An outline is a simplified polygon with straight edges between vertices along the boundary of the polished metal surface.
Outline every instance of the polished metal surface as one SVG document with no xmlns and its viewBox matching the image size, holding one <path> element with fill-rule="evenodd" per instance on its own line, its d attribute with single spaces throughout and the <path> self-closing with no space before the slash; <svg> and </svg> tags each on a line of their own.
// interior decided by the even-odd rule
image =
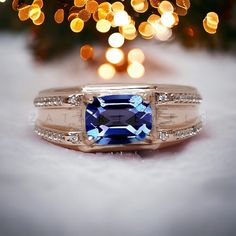
<svg viewBox="0 0 236 236">
<path fill-rule="evenodd" d="M 34 101 L 35 106 L 39 108 L 36 124 L 36 133 L 48 141 L 66 147 L 87 152 L 129 150 L 155 149 L 171 145 L 196 135 L 202 127 L 201 118 L 199 112 L 199 105 L 201 101 L 201 97 L 196 89 L 188 86 L 170 85 L 145 85 L 141 84 L 131 85 L 110 84 L 108 85 L 96 85 L 84 86 L 76 88 L 62 89 L 53 89 L 41 91 Z M 144 101 L 149 102 L 152 108 L 152 122 L 153 126 L 151 132 L 146 139 L 137 143 L 122 145 L 98 145 L 88 138 L 85 129 L 85 115 L 86 105 L 92 102 L 95 96 L 131 94 L 140 95 Z"/>
</svg>

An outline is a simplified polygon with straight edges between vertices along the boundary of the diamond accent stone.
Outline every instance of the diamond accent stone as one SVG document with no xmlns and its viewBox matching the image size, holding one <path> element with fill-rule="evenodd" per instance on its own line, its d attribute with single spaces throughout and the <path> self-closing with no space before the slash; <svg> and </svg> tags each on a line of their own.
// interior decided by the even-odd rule
<svg viewBox="0 0 236 236">
<path fill-rule="evenodd" d="M 80 95 L 74 94 L 68 97 L 68 103 L 75 106 L 79 105 L 81 101 L 81 99 Z"/>
<path fill-rule="evenodd" d="M 159 93 L 158 101 L 162 103 L 169 101 L 169 98 L 167 93 L 161 93 L 160 95 Z"/>
<path fill-rule="evenodd" d="M 142 97 L 138 95 L 108 95 L 110 96 L 95 97 L 92 103 L 87 105 L 85 118 L 86 120 L 86 129 L 87 135 L 93 137 L 94 142 L 99 145 L 110 144 L 124 144 L 133 143 L 145 140 L 146 136 L 151 132 L 152 126 L 152 110 L 150 104 L 143 101 Z"/>
<path fill-rule="evenodd" d="M 78 132 L 73 132 L 65 133 L 57 131 L 49 130 L 44 128 L 38 127 L 36 125 L 35 130 L 36 134 L 37 134 L 43 138 L 49 141 L 51 141 L 57 143 L 65 142 L 71 144 L 78 144 L 81 140 Z"/>
<path fill-rule="evenodd" d="M 203 124 L 202 126 L 202 122 L 199 122 L 199 123 L 191 127 L 183 129 L 175 130 L 173 134 L 176 139 L 182 139 L 187 138 L 193 136 L 197 134 L 201 131 Z"/>
<path fill-rule="evenodd" d="M 156 93 L 156 103 L 162 104 L 173 103 L 184 103 L 197 104 L 201 103 L 201 97 L 199 94 L 183 93 Z"/>
<path fill-rule="evenodd" d="M 61 106 L 63 103 L 63 99 L 64 101 L 63 97 L 59 96 L 51 96 L 49 97 L 39 97 L 35 98 L 34 103 L 35 106 L 38 107 L 57 106 Z"/>
<path fill-rule="evenodd" d="M 74 144 L 79 142 L 79 135 L 76 133 L 70 133 L 68 139 L 68 141 Z"/>
<path fill-rule="evenodd" d="M 169 136 L 168 132 L 164 131 L 160 131 L 159 134 L 159 139 L 163 141 L 166 141 L 169 137 Z"/>
</svg>

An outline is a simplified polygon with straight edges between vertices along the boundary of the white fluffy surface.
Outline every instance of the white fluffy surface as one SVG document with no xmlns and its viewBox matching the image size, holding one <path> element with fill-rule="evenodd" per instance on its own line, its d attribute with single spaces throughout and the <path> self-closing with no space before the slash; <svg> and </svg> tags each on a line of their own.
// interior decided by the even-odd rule
<svg viewBox="0 0 236 236">
<path fill-rule="evenodd" d="M 45 88 L 77 85 L 82 83 L 103 82 L 97 78 L 95 69 L 80 62 L 78 50 L 67 58 L 44 65 L 34 63 L 26 47 L 24 36 L 0 34 L 0 76 L 1 80 L 0 93 L 1 108 L 0 157 L 0 235 L 7 236 L 75 236 L 114 236 L 118 235 L 139 236 L 236 236 L 236 154 L 236 145 L 235 141 L 236 119 L 235 103 L 236 95 L 236 61 L 233 56 L 221 54 L 211 54 L 204 51 L 187 51 L 177 45 L 153 45 L 146 43 L 143 48 L 147 56 L 147 74 L 140 82 L 189 84 L 198 87 L 204 99 L 204 108 L 206 112 L 206 126 L 202 134 L 186 143 L 166 150 L 142 153 L 142 156 L 133 154 L 122 155 L 100 154 L 85 154 L 55 146 L 43 141 L 34 135 L 32 123 L 34 112 L 32 101 L 38 91 Z M 113 82 L 133 82 L 125 75 L 116 78 Z"/>
</svg>

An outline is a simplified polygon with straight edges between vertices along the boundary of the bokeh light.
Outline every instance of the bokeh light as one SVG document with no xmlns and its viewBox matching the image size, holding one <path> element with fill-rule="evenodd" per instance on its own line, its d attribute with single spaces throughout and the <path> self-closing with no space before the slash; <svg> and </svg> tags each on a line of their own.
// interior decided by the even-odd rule
<svg viewBox="0 0 236 236">
<path fill-rule="evenodd" d="M 120 47 L 123 45 L 125 40 L 123 35 L 119 33 L 114 33 L 110 35 L 108 39 L 108 42 L 111 47 L 119 48 Z"/>
<path fill-rule="evenodd" d="M 100 65 L 98 69 L 98 75 L 102 78 L 106 80 L 108 80 L 114 77 L 114 76 L 116 72 L 115 67 L 108 63 L 103 63 L 105 64 Z"/>
<path fill-rule="evenodd" d="M 110 48 L 106 51 L 106 55 L 105 55 L 108 62 L 112 63 L 113 64 L 121 64 L 124 60 L 124 54 L 122 50 L 117 48 Z"/>
<path fill-rule="evenodd" d="M 64 20 L 64 9 L 59 9 L 55 12 L 54 17 L 55 22 L 59 24 L 63 22 Z"/>
<path fill-rule="evenodd" d="M 129 17 L 126 11 L 119 11 L 115 13 L 114 18 L 114 22 L 115 26 L 124 26 L 129 24 Z"/>
<path fill-rule="evenodd" d="M 127 68 L 127 72 L 130 77 L 136 79 L 140 78 L 144 75 L 145 71 L 145 70 L 144 66 L 141 63 L 135 62 L 131 63 Z"/>
<path fill-rule="evenodd" d="M 142 50 L 138 48 L 133 48 L 135 49 L 130 50 L 128 54 L 128 60 L 130 63 L 137 62 L 141 64 L 144 62 L 145 58 L 145 56 Z"/>
<path fill-rule="evenodd" d="M 111 24 L 108 20 L 104 19 L 100 19 L 96 24 L 96 28 L 99 32 L 104 33 L 108 32 L 110 30 L 111 26 Z"/>
<path fill-rule="evenodd" d="M 173 14 L 168 12 L 167 12 L 163 14 L 162 15 L 160 19 L 161 23 L 165 26 L 170 28 L 174 26 L 175 22 L 175 18 Z"/>
<path fill-rule="evenodd" d="M 54 14 L 54 19 L 56 23 L 60 24 L 65 21 L 69 22 L 71 30 L 76 33 L 80 33 L 86 26 L 93 27 L 100 33 L 107 33 L 112 30 L 107 41 L 111 48 L 107 49 L 105 55 L 107 62 L 104 68 L 111 67 L 117 72 L 127 70 L 128 74 L 133 78 L 138 78 L 144 75 L 144 53 L 138 48 L 130 50 L 126 56 L 121 48 L 127 40 L 134 40 L 140 34 L 142 38 L 148 40 L 153 38 L 159 41 L 167 41 L 172 39 L 172 28 L 178 25 L 180 20 L 179 16 L 185 16 L 190 8 L 190 0 L 177 0 L 173 1 L 163 0 L 130 0 L 131 10 L 126 5 L 124 1 L 115 1 L 111 3 L 107 1 L 89 0 L 74 0 L 70 3 L 60 4 Z M 23 3 L 19 4 L 18 0 L 13 0 L 12 4 L 12 8 L 18 12 L 18 16 L 21 21 L 25 21 L 31 19 L 34 24 L 40 26 L 45 20 L 45 16 L 42 9 L 44 4 L 44 0 L 33 0 L 32 4 Z M 219 23 L 219 18 L 216 12 L 208 12 L 202 22 L 204 30 L 210 34 L 216 34 Z M 81 46 L 80 55 L 83 60 L 88 60 L 93 59 L 93 47 L 89 45 Z M 196 37 L 196 30 L 190 25 L 183 30 L 188 37 Z M 142 13 L 148 14 L 143 17 Z M 0 2 L 5 2 L 5 0 L 0 0 Z"/>
<path fill-rule="evenodd" d="M 217 30 L 219 22 L 219 18 L 217 14 L 218 13 L 213 12 L 209 12 L 206 16 L 203 21 L 203 26 L 206 32 L 210 34 L 215 34 Z"/>
<path fill-rule="evenodd" d="M 80 57 L 84 60 L 86 61 L 93 58 L 93 47 L 90 45 L 87 44 L 83 46 L 80 48 Z"/>
<path fill-rule="evenodd" d="M 78 33 L 82 31 L 84 27 L 84 21 L 81 19 L 77 17 L 78 18 L 73 19 L 70 24 L 70 27 L 73 32 Z"/>
</svg>

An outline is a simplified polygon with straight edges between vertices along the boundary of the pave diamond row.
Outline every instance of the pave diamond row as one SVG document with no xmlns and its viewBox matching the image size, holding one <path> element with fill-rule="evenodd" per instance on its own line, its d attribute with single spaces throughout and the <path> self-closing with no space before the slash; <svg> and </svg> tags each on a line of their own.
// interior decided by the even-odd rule
<svg viewBox="0 0 236 236">
<path fill-rule="evenodd" d="M 77 145 L 81 143 L 82 142 L 82 138 L 81 133 L 77 132 L 61 132 L 35 126 L 35 133 L 44 139 L 55 143 L 61 143 L 71 145 Z M 203 126 L 202 122 L 200 122 L 195 125 L 183 129 L 169 130 L 164 130 L 158 131 L 158 138 L 162 141 L 168 141 L 179 140 L 189 138 L 198 134 L 201 130 Z"/>
<path fill-rule="evenodd" d="M 72 144 L 79 144 L 81 141 L 81 133 L 77 132 L 61 132 L 53 130 L 43 128 L 36 126 L 35 129 L 36 134 L 49 141 L 57 143 Z"/>
<path fill-rule="evenodd" d="M 156 93 L 155 95 L 155 99 L 157 103 L 161 104 L 178 103 L 185 103 L 196 104 L 200 104 L 202 100 L 201 96 L 199 94 L 185 93 Z"/>
<path fill-rule="evenodd" d="M 63 106 L 67 105 L 72 106 L 76 106 L 80 105 L 82 100 L 82 96 L 77 94 L 71 94 L 73 95 L 65 96 L 54 96 L 40 97 L 36 97 L 34 101 L 34 105 L 37 107 L 50 107 L 55 106 L 55 107 L 59 106 Z"/>
<path fill-rule="evenodd" d="M 37 107 L 43 107 L 62 106 L 68 106 L 66 105 L 73 106 L 77 106 L 81 104 L 82 102 L 82 95 L 78 94 L 72 94 L 68 96 L 54 96 L 40 97 L 36 97 L 34 101 L 34 105 Z M 173 104 L 182 103 L 197 104 L 201 103 L 202 99 L 200 95 L 199 94 L 183 93 L 156 93 L 155 96 L 155 102 L 161 104 L 170 104 L 175 103 Z"/>
<path fill-rule="evenodd" d="M 62 106 L 63 102 L 64 102 L 64 98 L 61 96 L 50 96 L 46 97 L 39 97 L 35 98 L 34 103 L 35 106 L 37 107 L 41 107 Z"/>
<path fill-rule="evenodd" d="M 200 122 L 190 127 L 185 128 L 181 129 L 171 130 L 164 130 L 158 131 L 158 138 L 163 141 L 167 141 L 169 139 L 173 139 L 177 140 L 189 138 L 193 136 L 194 136 L 200 132 L 203 126 L 202 122 Z"/>
</svg>

